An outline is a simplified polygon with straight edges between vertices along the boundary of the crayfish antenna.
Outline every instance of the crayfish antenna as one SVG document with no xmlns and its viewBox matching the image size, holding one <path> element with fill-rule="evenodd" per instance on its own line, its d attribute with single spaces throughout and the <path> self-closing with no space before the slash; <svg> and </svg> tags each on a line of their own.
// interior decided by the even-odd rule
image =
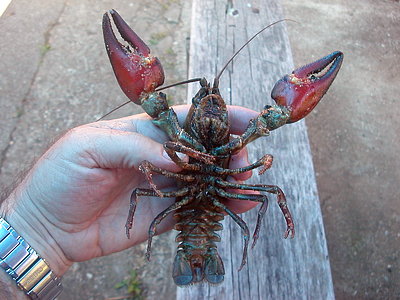
<svg viewBox="0 0 400 300">
<path fill-rule="evenodd" d="M 194 79 L 190 79 L 175 83 L 165 86 L 157 88 L 155 91 L 159 91 L 172 87 L 190 83 L 197 82 L 202 80 L 202 78 L 192 78 Z M 130 103 L 131 102 L 133 101 L 129 100 L 121 104 L 104 115 L 98 119 L 97 118 L 96 122 L 101 120 L 108 116 L 117 110 Z"/>
<path fill-rule="evenodd" d="M 219 79 L 227 67 L 240 52 L 255 38 L 264 31 L 269 28 L 279 23 L 286 21 L 291 21 L 297 23 L 299 23 L 297 21 L 290 19 L 281 19 L 266 26 L 253 35 L 245 44 L 236 51 L 224 66 L 215 78 L 214 81 L 214 85 L 213 87 L 217 88 L 219 83 Z"/>
<path fill-rule="evenodd" d="M 111 114 L 122 107 L 130 103 L 132 101 L 131 100 L 127 101 L 113 109 L 95 121 L 97 122 L 103 119 Z"/>
<path fill-rule="evenodd" d="M 178 86 L 184 84 L 190 83 L 197 82 L 202 80 L 202 78 L 192 78 L 194 79 L 190 79 L 175 83 L 165 86 L 157 88 L 155 91 L 157 91 L 157 92 L 168 88 Z"/>
</svg>

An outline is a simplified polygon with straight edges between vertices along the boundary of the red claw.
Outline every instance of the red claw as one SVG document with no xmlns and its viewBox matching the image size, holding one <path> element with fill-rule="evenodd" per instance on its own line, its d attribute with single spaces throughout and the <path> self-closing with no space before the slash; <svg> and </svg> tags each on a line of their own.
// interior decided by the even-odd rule
<svg viewBox="0 0 400 300">
<path fill-rule="evenodd" d="M 343 52 L 336 51 L 312 63 L 297 69 L 292 72 L 292 74 L 285 76 L 276 83 L 272 91 L 271 95 L 277 104 L 288 108 L 290 112 L 290 117 L 288 123 L 293 123 L 303 118 L 315 107 L 326 92 L 335 78 L 340 68 L 343 58 Z M 322 75 L 318 76 L 317 74 L 324 70 L 324 69 L 330 65 L 329 69 Z"/>
<path fill-rule="evenodd" d="M 111 10 L 110 13 L 121 36 L 131 47 L 122 45 L 117 39 L 113 32 L 110 20 L 106 12 L 104 15 L 102 27 L 106 49 L 116 77 L 121 88 L 128 98 L 135 103 L 140 105 L 140 96 L 143 92 L 148 93 L 152 92 L 159 86 L 163 84 L 164 80 L 164 73 L 160 61 L 155 57 L 150 54 L 150 49 L 141 39 L 127 24 L 115 10 Z"/>
</svg>

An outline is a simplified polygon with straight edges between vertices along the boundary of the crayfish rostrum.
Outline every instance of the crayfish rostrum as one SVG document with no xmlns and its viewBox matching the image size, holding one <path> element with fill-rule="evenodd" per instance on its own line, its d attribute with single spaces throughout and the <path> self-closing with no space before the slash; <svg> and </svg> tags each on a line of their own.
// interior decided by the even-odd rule
<svg viewBox="0 0 400 300">
<path fill-rule="evenodd" d="M 180 173 L 175 173 L 164 170 L 146 161 L 141 163 L 140 168 L 146 176 L 150 185 L 149 189 L 136 188 L 132 194 L 126 228 L 127 236 L 132 226 L 138 196 L 175 197 L 175 202 L 157 216 L 150 225 L 146 257 L 150 257 L 152 239 L 156 232 L 156 227 L 168 214 L 173 213 L 176 220 L 175 230 L 181 231 L 175 239 L 179 244 L 173 267 L 173 279 L 177 285 L 187 285 L 204 281 L 214 284 L 222 283 L 225 273 L 223 263 L 218 253 L 216 243 L 221 239 L 215 231 L 222 230 L 220 222 L 226 213 L 242 228 L 245 244 L 240 270 L 246 262 L 250 232 L 242 218 L 224 205 L 221 200 L 228 198 L 253 201 L 261 203 L 253 239 L 253 247 L 259 235 L 260 224 L 268 206 L 267 196 L 262 194 L 243 194 L 231 192 L 229 190 L 250 190 L 275 194 L 287 226 L 285 237 L 294 236 L 294 224 L 283 191 L 276 185 L 234 183 L 227 181 L 227 177 L 261 167 L 260 174 L 264 173 L 272 165 L 272 155 L 266 155 L 251 165 L 235 169 L 228 169 L 228 163 L 231 155 L 239 151 L 252 141 L 260 137 L 268 135 L 270 131 L 289 123 L 295 122 L 305 117 L 317 104 L 328 89 L 339 71 L 344 55 L 338 51 L 294 71 L 277 82 L 272 91 L 272 97 L 277 105 L 266 105 L 259 115 L 250 121 L 244 133 L 239 136 L 230 136 L 229 131 L 228 110 L 218 88 L 219 78 L 222 72 L 216 77 L 212 85 L 204 78 L 199 80 L 201 87 L 192 100 L 192 105 L 182 128 L 173 109 L 169 107 L 165 94 L 156 90 L 164 81 L 164 72 L 158 59 L 150 54 L 150 50 L 135 32 L 129 27 L 116 11 L 111 10 L 110 14 L 121 36 L 130 46 L 121 45 L 115 36 L 107 12 L 103 18 L 103 31 L 107 52 L 120 87 L 132 102 L 139 104 L 152 119 L 154 124 L 160 128 L 168 135 L 170 140 L 164 144 L 164 148 L 172 160 L 183 169 Z M 159 191 L 150 176 L 154 173 L 178 180 L 179 189 L 171 192 Z M 189 158 L 188 162 L 181 159 L 176 153 L 186 154 Z"/>
</svg>

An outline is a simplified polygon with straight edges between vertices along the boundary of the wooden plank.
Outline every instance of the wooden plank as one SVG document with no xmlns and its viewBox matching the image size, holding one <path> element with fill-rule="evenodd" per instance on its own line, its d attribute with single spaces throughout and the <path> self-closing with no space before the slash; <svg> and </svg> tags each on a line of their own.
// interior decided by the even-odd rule
<svg viewBox="0 0 400 300">
<path fill-rule="evenodd" d="M 266 153 L 274 154 L 274 164 L 271 170 L 260 177 L 254 174 L 251 183 L 277 184 L 284 190 L 295 221 L 296 237 L 292 240 L 283 240 L 285 223 L 273 196 L 269 197 L 271 203 L 261 230 L 261 236 L 255 248 L 249 252 L 248 263 L 241 272 L 237 271 L 241 260 L 243 244 L 240 228 L 227 217 L 223 224 L 222 241 L 218 246 L 226 269 L 225 281 L 220 286 L 199 285 L 182 288 L 178 288 L 177 299 L 334 299 L 333 287 L 327 249 L 308 138 L 304 121 L 285 126 L 249 146 L 250 160 L 254 161 Z M 247 1 L 233 1 L 193 0 L 189 78 L 206 76 L 210 81 L 232 54 L 250 37 L 261 28 L 270 23 L 283 18 L 282 7 L 274 0 Z M 240 105 L 260 111 L 265 104 L 271 104 L 270 91 L 277 80 L 293 70 L 293 62 L 285 25 L 280 24 L 269 29 L 251 43 L 237 58 L 221 78 L 220 92 L 228 104 Z M 256 209 L 242 216 L 251 229 L 254 229 L 257 213 Z M 193 84 L 189 91 L 190 98 L 199 87 Z"/>
</svg>

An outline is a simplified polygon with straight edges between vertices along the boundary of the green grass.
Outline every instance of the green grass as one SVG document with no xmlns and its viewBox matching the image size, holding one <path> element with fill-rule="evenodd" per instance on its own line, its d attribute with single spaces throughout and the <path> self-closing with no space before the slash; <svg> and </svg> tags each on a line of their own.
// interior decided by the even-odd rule
<svg viewBox="0 0 400 300">
<path fill-rule="evenodd" d="M 152 45 L 156 45 L 163 39 L 167 36 L 167 33 L 165 32 L 159 32 L 152 34 L 150 38 L 149 43 Z"/>
<path fill-rule="evenodd" d="M 47 43 L 47 44 L 42 45 L 40 48 L 41 55 L 44 56 L 47 52 L 51 50 L 51 45 Z"/>
<path fill-rule="evenodd" d="M 120 290 L 124 290 L 126 294 L 126 298 L 125 296 L 115 298 L 115 299 L 138 300 L 142 300 L 144 299 L 142 287 L 142 284 L 137 274 L 136 270 L 132 270 L 129 275 L 129 277 L 118 283 L 114 286 L 114 288 Z"/>
</svg>

